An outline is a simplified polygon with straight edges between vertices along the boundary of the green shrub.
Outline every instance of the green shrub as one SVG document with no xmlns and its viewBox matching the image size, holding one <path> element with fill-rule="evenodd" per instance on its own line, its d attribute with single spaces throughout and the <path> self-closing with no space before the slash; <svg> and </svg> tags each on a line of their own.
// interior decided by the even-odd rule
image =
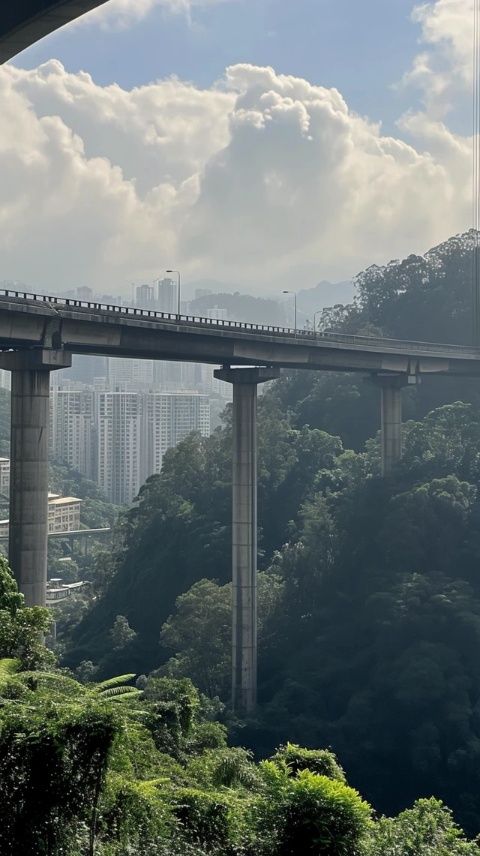
<svg viewBox="0 0 480 856">
<path fill-rule="evenodd" d="M 342 782 L 317 775 L 308 770 L 302 770 L 295 776 L 289 776 L 287 769 L 270 762 L 264 762 L 261 766 L 265 787 L 264 799 L 256 806 L 254 823 L 260 852 L 266 856 L 356 856 L 360 856 L 370 824 L 371 807 L 361 799 L 357 792 Z"/>
<path fill-rule="evenodd" d="M 199 706 L 199 696 L 198 692 L 190 680 L 186 678 L 177 680 L 165 677 L 159 677 L 153 675 L 148 677 L 144 692 L 146 700 L 176 706 L 179 725 L 184 736 L 188 735 L 191 729 L 195 713 Z"/>
<path fill-rule="evenodd" d="M 191 844 L 204 846 L 209 849 L 227 846 L 231 838 L 232 828 L 229 803 L 222 795 L 212 792 L 208 793 L 194 788 L 184 788 L 175 790 L 173 797 L 173 811 L 179 823 L 185 837 Z"/>
<path fill-rule="evenodd" d="M 118 775 L 110 775 L 107 784 L 102 805 L 102 818 L 100 837 L 105 843 L 120 845 L 124 847 L 145 847 L 158 841 L 169 838 L 172 825 L 170 812 L 167 803 L 161 796 L 161 789 L 165 783 L 162 779 L 147 781 L 132 781 Z"/>
<path fill-rule="evenodd" d="M 239 747 L 224 747 L 220 749 L 210 750 L 195 758 L 188 764 L 187 771 L 191 778 L 203 786 L 217 788 L 221 787 L 230 788 L 244 787 L 249 789 L 259 787 L 259 775 L 256 767 L 252 760 L 252 754 L 248 751 Z"/>
<path fill-rule="evenodd" d="M 218 722 L 208 721 L 195 724 L 191 736 L 188 741 L 187 746 L 188 753 L 198 754 L 210 749 L 218 749 L 226 747 L 227 743 L 227 730 L 225 726 Z"/>
<path fill-rule="evenodd" d="M 406 810 L 394 819 L 382 818 L 372 829 L 370 839 L 366 849 L 366 856 L 479 856 L 480 848 L 477 843 L 467 841 L 463 833 L 453 820 L 451 811 L 444 806 L 441 801 L 432 798 L 417 801 L 412 809 Z"/>
<path fill-rule="evenodd" d="M 333 752 L 323 749 L 310 749 L 301 747 L 295 744 L 288 743 L 284 746 L 281 746 L 272 758 L 275 764 L 286 764 L 291 774 L 296 774 L 303 770 L 309 770 L 315 774 L 325 776 L 333 780 L 337 780 L 342 782 L 346 781 L 344 772 Z"/>
<path fill-rule="evenodd" d="M 70 852 L 72 839 L 79 825 L 85 824 L 93 841 L 95 835 L 98 799 L 101 792 L 110 754 L 118 729 L 118 724 L 112 711 L 102 705 L 89 702 L 84 705 L 43 703 L 32 694 L 29 704 L 8 703 L 1 709 L 0 724 L 0 853 L 4 856 L 59 856 Z"/>
</svg>

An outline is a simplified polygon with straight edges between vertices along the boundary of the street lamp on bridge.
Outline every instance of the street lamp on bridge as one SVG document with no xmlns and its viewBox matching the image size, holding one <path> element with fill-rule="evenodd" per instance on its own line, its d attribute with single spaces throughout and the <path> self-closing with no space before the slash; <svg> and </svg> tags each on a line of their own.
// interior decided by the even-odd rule
<svg viewBox="0 0 480 856">
<path fill-rule="evenodd" d="M 297 329 L 297 293 L 289 290 L 283 290 L 282 293 L 285 294 L 289 294 L 293 296 L 294 300 L 294 326 L 295 332 Z"/>
<path fill-rule="evenodd" d="M 177 285 L 177 315 L 180 316 L 181 312 L 180 313 L 181 305 L 181 275 L 179 270 L 170 269 L 165 272 L 171 274 L 176 274 L 178 278 Z"/>
</svg>

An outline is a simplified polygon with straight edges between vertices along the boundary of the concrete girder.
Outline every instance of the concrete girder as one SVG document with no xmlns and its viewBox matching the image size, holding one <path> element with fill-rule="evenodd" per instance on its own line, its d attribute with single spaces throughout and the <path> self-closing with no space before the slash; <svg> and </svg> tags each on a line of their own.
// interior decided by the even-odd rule
<svg viewBox="0 0 480 856">
<path fill-rule="evenodd" d="M 47 303 L 0 297 L 0 348 L 43 347 L 45 340 L 45 320 L 55 318 L 55 323 L 61 325 L 61 337 L 64 347 L 74 353 L 154 359 L 204 362 L 213 364 L 256 365 L 270 365 L 285 368 L 370 373 L 416 374 L 420 373 L 471 376 L 480 376 L 480 350 L 458 346 L 412 343 L 396 343 L 388 340 L 335 336 L 297 336 L 258 329 L 246 329 L 214 323 L 200 323 L 185 319 L 181 321 L 153 318 L 116 311 L 94 310 L 84 307 L 72 308 L 61 303 L 55 304 L 55 310 Z"/>
</svg>

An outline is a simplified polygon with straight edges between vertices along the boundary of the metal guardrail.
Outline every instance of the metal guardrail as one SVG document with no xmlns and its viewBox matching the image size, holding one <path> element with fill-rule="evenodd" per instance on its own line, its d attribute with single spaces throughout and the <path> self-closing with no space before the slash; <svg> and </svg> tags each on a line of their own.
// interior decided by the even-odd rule
<svg viewBox="0 0 480 856">
<path fill-rule="evenodd" d="M 331 331 L 317 331 L 251 323 L 209 318 L 195 315 L 185 315 L 111 304 L 91 302 L 56 296 L 51 296 L 0 288 L 0 296 L 22 300 L 51 304 L 55 306 L 92 310 L 99 312 L 124 316 L 171 322 L 177 326 L 189 326 L 237 330 L 253 334 L 260 333 L 314 343 L 327 342 L 343 344 L 366 348 L 378 348 L 384 350 L 411 352 L 413 350 L 443 356 L 450 354 L 459 356 L 480 358 L 480 349 L 469 346 L 453 344 L 391 339 L 384 337 L 375 337 L 338 333 Z"/>
</svg>

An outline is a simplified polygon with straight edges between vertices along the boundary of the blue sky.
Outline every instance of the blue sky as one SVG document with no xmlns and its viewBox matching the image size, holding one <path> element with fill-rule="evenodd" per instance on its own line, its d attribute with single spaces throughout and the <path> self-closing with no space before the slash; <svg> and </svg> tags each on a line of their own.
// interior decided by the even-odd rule
<svg viewBox="0 0 480 856">
<path fill-rule="evenodd" d="M 150 281 L 166 268 L 181 268 L 184 280 L 215 279 L 255 292 L 276 294 L 284 288 L 308 288 L 323 279 L 344 281 L 368 265 L 422 252 L 470 226 L 472 209 L 471 70 L 473 0 L 426 0 L 420 5 L 412 0 L 114 0 L 97 11 L 47 38 L 0 69 L 0 96 L 3 112 L 0 133 L 0 218 L 5 227 L 0 234 L 1 278 L 21 280 L 35 286 L 88 284 L 115 294 L 130 293 L 131 281 Z"/>
<path fill-rule="evenodd" d="M 20 55 L 14 62 L 22 67 L 31 68 L 53 57 L 59 58 L 69 71 L 88 70 L 101 85 L 116 82 L 127 88 L 174 74 L 205 87 L 221 77 L 226 66 L 238 62 L 273 66 L 277 72 L 303 77 L 311 82 L 340 89 L 352 109 L 384 123 L 385 130 L 391 133 L 396 119 L 405 109 L 416 106 L 415 93 L 394 88 L 418 51 L 419 25 L 411 21 L 412 0 L 259 0 L 235 0 L 223 4 L 194 9 L 192 24 L 182 15 L 155 8 L 144 20 L 133 22 L 127 29 L 106 31 L 93 25 L 72 26 L 63 29 Z"/>
</svg>

